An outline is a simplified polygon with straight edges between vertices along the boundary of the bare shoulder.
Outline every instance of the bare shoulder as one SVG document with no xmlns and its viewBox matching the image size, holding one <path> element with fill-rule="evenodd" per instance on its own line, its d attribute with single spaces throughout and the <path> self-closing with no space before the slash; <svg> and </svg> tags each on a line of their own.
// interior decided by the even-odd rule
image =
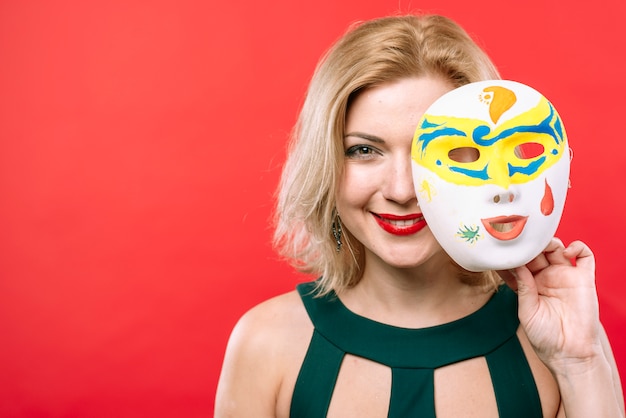
<svg viewBox="0 0 626 418">
<path fill-rule="evenodd" d="M 238 325 L 243 323 L 244 324 L 251 322 L 256 325 L 261 322 L 269 321 L 269 325 L 280 327 L 281 326 L 289 326 L 294 319 L 304 319 L 308 318 L 307 314 L 300 297 L 296 290 L 271 298 L 263 302 L 249 310 L 241 319 Z M 293 318 L 294 314 L 297 318 Z"/>
<path fill-rule="evenodd" d="M 277 416 L 277 404 L 282 396 L 280 392 L 286 381 L 294 380 L 293 369 L 298 370 L 312 333 L 312 326 L 305 309 L 297 292 L 293 291 L 265 301 L 254 307 L 244 314 L 233 329 L 228 344 L 220 377 L 216 399 L 216 417 L 262 416 Z"/>
<path fill-rule="evenodd" d="M 255 352 L 259 353 L 261 348 L 269 348 L 272 354 L 282 350 L 288 340 L 299 334 L 306 334 L 308 328 L 312 329 L 312 325 L 298 293 L 295 290 L 287 293 L 274 297 L 257 305 L 244 314 L 238 322 L 233 331 L 230 343 L 235 344 L 243 343 L 248 347 L 252 346 L 256 347 Z"/>
</svg>

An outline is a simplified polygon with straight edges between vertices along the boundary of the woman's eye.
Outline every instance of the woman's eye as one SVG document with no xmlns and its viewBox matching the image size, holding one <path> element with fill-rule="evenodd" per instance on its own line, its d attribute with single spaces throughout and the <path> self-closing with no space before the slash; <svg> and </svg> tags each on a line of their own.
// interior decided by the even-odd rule
<svg viewBox="0 0 626 418">
<path fill-rule="evenodd" d="M 376 153 L 376 150 L 372 147 L 365 145 L 357 145 L 350 147 L 344 152 L 347 157 L 356 157 L 354 158 L 363 157 L 367 157 L 372 155 Z"/>
</svg>

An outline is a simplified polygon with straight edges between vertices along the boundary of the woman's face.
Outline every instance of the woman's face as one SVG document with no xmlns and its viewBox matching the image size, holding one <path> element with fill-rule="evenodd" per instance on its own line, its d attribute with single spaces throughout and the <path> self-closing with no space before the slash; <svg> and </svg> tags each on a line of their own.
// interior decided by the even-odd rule
<svg viewBox="0 0 626 418">
<path fill-rule="evenodd" d="M 411 143 L 418 122 L 426 109 L 439 97 L 453 88 L 440 78 L 424 77 L 415 77 L 382 84 L 365 90 L 358 95 L 348 109 L 344 139 L 345 162 L 336 197 L 336 206 L 344 227 L 365 247 L 366 265 L 377 262 L 400 268 L 417 267 L 442 250 L 428 228 L 418 205 L 412 178 L 411 153 Z"/>
</svg>

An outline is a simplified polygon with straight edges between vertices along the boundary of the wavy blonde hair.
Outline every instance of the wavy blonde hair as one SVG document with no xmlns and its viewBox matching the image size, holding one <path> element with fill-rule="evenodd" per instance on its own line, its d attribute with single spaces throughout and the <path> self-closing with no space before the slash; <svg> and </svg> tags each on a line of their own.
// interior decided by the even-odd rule
<svg viewBox="0 0 626 418">
<path fill-rule="evenodd" d="M 343 141 L 345 120 L 350 100 L 358 92 L 376 85 L 406 77 L 429 76 L 443 77 L 457 87 L 471 82 L 500 78 L 497 70 L 488 57 L 463 29 L 449 18 L 437 15 L 406 15 L 380 18 L 355 25 L 329 49 L 317 65 L 290 141 L 287 158 L 278 189 L 275 216 L 274 244 L 279 254 L 288 259 L 299 271 L 320 276 L 319 289 L 322 294 L 333 290 L 337 292 L 354 285 L 360 280 L 364 262 L 362 245 L 344 228 L 342 251 L 338 251 L 331 230 L 335 219 L 335 194 L 344 159 Z M 497 276 L 490 272 L 482 274 L 470 273 L 459 268 L 459 277 L 468 283 L 481 284 L 489 287 L 497 285 Z"/>
</svg>

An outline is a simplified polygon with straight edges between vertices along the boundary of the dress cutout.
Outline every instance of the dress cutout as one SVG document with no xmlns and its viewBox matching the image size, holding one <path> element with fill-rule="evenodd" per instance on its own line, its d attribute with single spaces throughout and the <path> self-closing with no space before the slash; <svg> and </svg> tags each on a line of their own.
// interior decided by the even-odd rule
<svg viewBox="0 0 626 418">
<path fill-rule="evenodd" d="M 297 379 L 292 399 L 290 414 L 292 418 L 317 418 L 326 417 L 344 355 L 349 354 L 383 364 L 391 369 L 392 379 L 388 418 L 435 417 L 434 390 L 434 372 L 437 368 L 478 357 L 486 359 L 496 398 L 499 416 L 510 418 L 523 418 L 542 417 L 540 399 L 531 370 L 516 334 L 519 323 L 517 315 L 517 295 L 504 284 L 483 307 L 468 316 L 442 325 L 418 329 L 395 327 L 368 319 L 351 312 L 333 292 L 321 297 L 314 297 L 315 281 L 296 286 L 314 327 L 313 335 Z"/>
</svg>

